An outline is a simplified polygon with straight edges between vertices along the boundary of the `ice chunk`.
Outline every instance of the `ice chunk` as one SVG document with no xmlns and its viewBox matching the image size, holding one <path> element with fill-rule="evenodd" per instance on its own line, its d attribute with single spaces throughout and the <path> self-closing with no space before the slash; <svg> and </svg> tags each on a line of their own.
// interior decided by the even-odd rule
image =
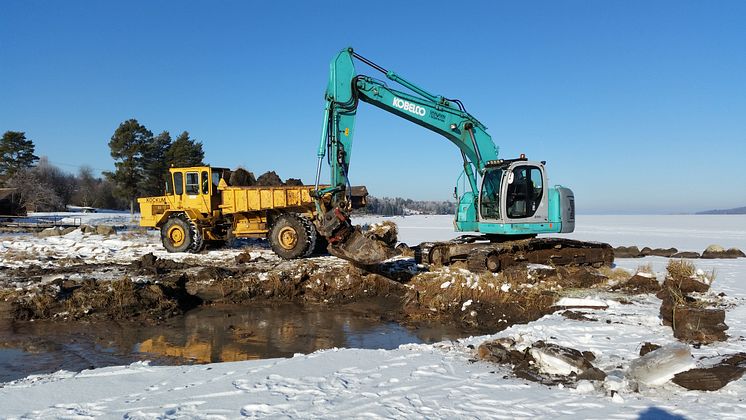
<svg viewBox="0 0 746 420">
<path fill-rule="evenodd" d="M 571 307 L 596 307 L 605 308 L 609 306 L 603 301 L 597 299 L 587 298 L 576 298 L 562 297 L 556 304 L 556 306 Z"/>
<path fill-rule="evenodd" d="M 692 357 L 690 349 L 687 345 L 676 343 L 650 352 L 639 358 L 632 361 L 629 368 L 627 375 L 630 380 L 649 386 L 658 386 L 667 382 L 673 378 L 675 374 L 681 372 L 691 369 L 695 367 L 695 363 Z"/>
</svg>

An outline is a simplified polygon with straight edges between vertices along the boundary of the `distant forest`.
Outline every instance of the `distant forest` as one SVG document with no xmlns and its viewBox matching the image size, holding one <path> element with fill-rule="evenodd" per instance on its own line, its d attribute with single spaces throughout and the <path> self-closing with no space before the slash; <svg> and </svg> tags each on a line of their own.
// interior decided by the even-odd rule
<svg viewBox="0 0 746 420">
<path fill-rule="evenodd" d="M 380 198 L 369 196 L 366 207 L 355 211 L 359 214 L 371 214 L 387 216 L 403 215 L 422 214 L 436 215 L 437 214 L 451 214 L 455 213 L 456 205 L 454 202 L 446 201 L 417 201 L 400 197 L 392 198 L 386 197 Z"/>
<path fill-rule="evenodd" d="M 726 209 L 722 209 L 710 210 L 696 213 L 696 214 L 707 215 L 712 215 L 735 214 L 746 214 L 746 207 L 737 207 L 739 208 Z"/>
</svg>

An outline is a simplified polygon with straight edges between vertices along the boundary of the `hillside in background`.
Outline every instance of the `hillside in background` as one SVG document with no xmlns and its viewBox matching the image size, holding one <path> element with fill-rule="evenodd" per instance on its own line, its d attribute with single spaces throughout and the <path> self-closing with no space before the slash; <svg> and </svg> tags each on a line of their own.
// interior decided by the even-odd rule
<svg viewBox="0 0 746 420">
<path fill-rule="evenodd" d="M 746 207 L 737 207 L 739 208 L 726 209 L 720 210 L 722 209 L 710 210 L 696 213 L 696 214 L 707 215 L 711 215 L 734 214 L 746 214 Z"/>
<path fill-rule="evenodd" d="M 386 216 L 424 214 L 430 215 L 455 214 L 456 205 L 454 202 L 446 201 L 417 201 L 398 197 L 394 198 L 386 197 L 380 198 L 369 196 L 365 208 L 355 211 L 359 214 L 370 214 Z"/>
</svg>

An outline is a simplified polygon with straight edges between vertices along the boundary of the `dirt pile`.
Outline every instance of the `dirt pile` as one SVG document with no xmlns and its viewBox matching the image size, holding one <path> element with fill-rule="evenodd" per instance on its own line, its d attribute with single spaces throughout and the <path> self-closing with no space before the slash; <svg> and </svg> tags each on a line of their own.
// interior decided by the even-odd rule
<svg viewBox="0 0 746 420">
<path fill-rule="evenodd" d="M 696 269 L 693 264 L 682 260 L 671 260 L 667 267 L 667 274 L 662 289 L 656 296 L 662 300 L 660 315 L 664 324 L 672 327 L 675 337 L 683 341 L 707 344 L 719 341 L 724 341 L 727 337 L 725 333 L 728 327 L 725 323 L 725 309 L 711 308 L 706 301 L 697 298 L 692 294 L 706 292 L 710 287 L 711 282 L 714 277 L 712 273 L 708 275 Z"/>
<path fill-rule="evenodd" d="M 296 178 L 290 178 L 284 183 L 275 171 L 268 171 L 258 177 L 255 177 L 254 173 L 240 167 L 235 170 L 231 171 L 228 181 L 229 185 L 234 186 L 243 186 L 247 187 L 254 186 L 270 187 L 281 186 L 302 186 L 303 184 L 301 180 Z"/>
<path fill-rule="evenodd" d="M 186 293 L 185 287 L 186 279 L 183 275 L 171 278 L 163 279 L 158 284 L 146 283 L 136 283 L 127 278 L 111 281 L 99 281 L 88 279 L 79 281 L 59 279 L 32 291 L 22 292 L 12 300 L 14 319 L 25 320 L 54 318 L 71 319 L 91 318 L 102 319 L 160 319 L 180 314 L 199 305 L 200 300 Z"/>
<path fill-rule="evenodd" d="M 600 284 L 608 280 L 592 267 L 553 267 L 537 265 L 513 266 L 497 274 L 483 273 L 478 275 L 457 266 L 443 267 L 415 275 L 408 284 L 405 300 L 405 308 L 410 317 L 417 319 L 435 319 L 467 326 L 478 331 L 492 332 L 499 331 L 513 324 L 530 322 L 554 311 L 559 291 L 565 288 L 588 287 Z"/>
</svg>

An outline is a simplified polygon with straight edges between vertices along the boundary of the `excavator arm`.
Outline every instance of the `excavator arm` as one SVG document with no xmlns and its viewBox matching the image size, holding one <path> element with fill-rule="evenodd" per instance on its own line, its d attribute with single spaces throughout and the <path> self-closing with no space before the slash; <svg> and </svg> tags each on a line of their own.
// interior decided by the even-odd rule
<svg viewBox="0 0 746 420">
<path fill-rule="evenodd" d="M 362 234 L 359 229 L 351 225 L 347 213 L 350 209 L 350 184 L 348 175 L 354 135 L 356 113 L 360 101 L 366 102 L 441 135 L 457 146 L 461 153 L 466 177 L 473 193 L 477 192 L 477 174 L 482 174 L 488 162 L 498 160 L 498 149 L 486 131 L 486 127 L 468 112 L 460 101 L 432 94 L 391 71 L 387 70 L 354 52 L 352 48 L 347 48 L 339 53 L 331 63 L 329 80 L 326 92 L 326 106 L 322 133 L 317 154 L 316 199 L 317 210 L 320 215 L 317 224 L 318 231 L 330 241 L 332 253 L 346 259 L 365 264 L 376 263 L 391 256 L 388 247 Z M 408 92 L 393 89 L 383 81 L 372 77 L 358 74 L 355 69 L 354 58 L 384 74 L 387 79 L 407 88 Z M 325 156 L 330 167 L 331 182 L 329 188 L 319 189 L 322 166 Z M 329 194 L 331 198 L 329 207 L 321 198 Z"/>
</svg>

